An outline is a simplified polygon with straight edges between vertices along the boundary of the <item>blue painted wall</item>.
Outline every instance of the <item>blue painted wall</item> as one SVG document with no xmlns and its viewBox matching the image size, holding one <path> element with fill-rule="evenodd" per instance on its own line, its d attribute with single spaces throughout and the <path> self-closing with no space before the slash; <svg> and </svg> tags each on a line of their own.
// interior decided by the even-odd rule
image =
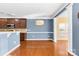
<svg viewBox="0 0 79 59">
<path fill-rule="evenodd" d="M 52 38 L 53 40 L 53 33 L 50 32 L 53 32 L 53 19 L 41 19 L 44 20 L 44 25 L 42 26 L 37 26 L 35 22 L 37 22 L 35 21 L 39 19 L 27 19 L 27 32 L 39 32 L 37 33 L 27 33 L 27 38 L 30 39 L 43 39 Z M 49 32 L 47 33 L 38 33 L 40 32 Z"/>
<path fill-rule="evenodd" d="M 49 38 L 53 39 L 53 33 L 28 33 L 27 36 L 28 39 L 48 39 Z"/>
<path fill-rule="evenodd" d="M 53 32 L 53 19 L 43 19 L 44 21 L 44 25 L 42 26 L 37 26 L 35 22 L 37 19 L 28 19 L 27 22 L 27 26 L 28 30 L 26 31 L 31 32 Z"/>
<path fill-rule="evenodd" d="M 79 11 L 79 3 L 75 3 L 74 5 L 73 3 L 72 16 L 72 22 L 73 26 L 72 24 L 73 30 L 74 35 L 73 33 L 72 37 L 73 41 L 72 39 L 73 43 L 72 41 L 73 46 L 72 44 L 73 48 L 73 52 L 78 55 L 79 55 L 79 17 L 78 19 L 77 14 Z"/>
</svg>

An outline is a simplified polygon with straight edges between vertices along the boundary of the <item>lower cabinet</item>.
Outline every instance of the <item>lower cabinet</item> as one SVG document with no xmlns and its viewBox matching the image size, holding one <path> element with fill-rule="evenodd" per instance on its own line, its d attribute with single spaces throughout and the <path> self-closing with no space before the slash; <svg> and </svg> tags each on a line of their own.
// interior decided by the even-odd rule
<svg viewBox="0 0 79 59">
<path fill-rule="evenodd" d="M 20 37 L 19 33 L 16 32 L 12 33 L 8 32 L 10 33 L 6 33 L 0 34 L 0 55 L 4 55 L 5 54 L 9 51 L 15 47 L 19 44 L 20 44 Z"/>
<path fill-rule="evenodd" d="M 20 41 L 24 41 L 25 40 L 27 35 L 25 34 L 27 33 L 20 33 Z"/>
</svg>

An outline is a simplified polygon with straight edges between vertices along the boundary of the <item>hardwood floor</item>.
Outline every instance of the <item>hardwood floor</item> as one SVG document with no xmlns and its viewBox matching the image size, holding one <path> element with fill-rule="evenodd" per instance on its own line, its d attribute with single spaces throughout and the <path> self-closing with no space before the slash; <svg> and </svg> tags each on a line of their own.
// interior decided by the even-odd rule
<svg viewBox="0 0 79 59">
<path fill-rule="evenodd" d="M 15 56 L 67 56 L 68 54 L 66 50 L 67 48 L 67 41 L 65 40 L 57 41 L 57 43 L 54 42 L 49 40 L 50 41 L 42 41 L 44 40 L 38 41 L 30 41 L 26 40 L 28 41 L 23 41 L 21 42 L 21 46 L 19 47 L 11 53 L 8 55 Z"/>
</svg>

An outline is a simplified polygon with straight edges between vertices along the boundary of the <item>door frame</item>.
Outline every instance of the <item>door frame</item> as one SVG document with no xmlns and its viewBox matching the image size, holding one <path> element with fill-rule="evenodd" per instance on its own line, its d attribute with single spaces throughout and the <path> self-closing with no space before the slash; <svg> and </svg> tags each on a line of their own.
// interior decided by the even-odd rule
<svg viewBox="0 0 79 59">
<path fill-rule="evenodd" d="M 54 18 L 54 42 L 57 42 L 57 29 L 56 31 L 57 24 L 56 20 L 58 19 Z"/>
</svg>

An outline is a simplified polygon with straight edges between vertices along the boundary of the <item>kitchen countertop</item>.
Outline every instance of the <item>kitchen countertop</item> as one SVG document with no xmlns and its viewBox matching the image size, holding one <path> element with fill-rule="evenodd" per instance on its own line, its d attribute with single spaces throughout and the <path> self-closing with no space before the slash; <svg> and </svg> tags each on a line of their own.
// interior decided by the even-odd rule
<svg viewBox="0 0 79 59">
<path fill-rule="evenodd" d="M 27 31 L 27 29 L 0 29 L 0 32 L 15 32 L 26 33 Z"/>
</svg>

